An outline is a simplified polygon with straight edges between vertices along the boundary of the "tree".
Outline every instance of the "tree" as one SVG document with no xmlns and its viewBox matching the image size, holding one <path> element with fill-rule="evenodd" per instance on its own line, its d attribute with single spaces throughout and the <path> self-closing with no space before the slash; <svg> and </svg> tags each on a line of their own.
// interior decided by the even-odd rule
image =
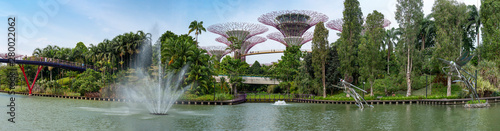
<svg viewBox="0 0 500 131">
<path fill-rule="evenodd" d="M 180 70 L 184 65 L 188 64 L 188 60 L 187 59 L 188 57 L 193 55 L 194 53 L 193 51 L 195 50 L 196 46 L 192 40 L 190 39 L 184 39 L 180 38 L 174 39 L 176 38 L 169 38 L 171 39 L 167 39 L 163 44 L 162 42 L 162 49 L 161 53 L 162 57 L 162 61 L 166 62 L 167 66 L 166 66 L 168 70 L 175 70 L 176 72 Z"/>
<path fill-rule="evenodd" d="M 244 80 L 242 79 L 241 74 L 243 74 L 248 67 L 248 64 L 238 59 L 235 59 L 229 56 L 226 56 L 222 61 L 220 66 L 224 74 L 228 75 L 229 79 L 230 79 L 229 83 L 230 87 L 234 92 L 235 96 L 237 93 L 237 87 L 241 85 Z"/>
<path fill-rule="evenodd" d="M 493 61 L 497 63 L 497 65 L 500 65 L 500 36 L 500 29 L 499 31 L 500 23 L 500 1 L 496 0 L 481 0 L 480 15 L 481 22 L 483 26 L 482 26 L 481 30 L 483 43 L 481 44 L 482 48 L 480 50 L 481 58 L 483 58 L 486 60 Z"/>
<path fill-rule="evenodd" d="M 329 50 L 328 55 L 326 59 L 327 63 L 326 61 L 326 87 L 331 89 L 332 93 L 335 90 L 340 88 L 335 88 L 334 85 L 338 85 L 337 84 L 339 81 L 340 76 L 341 78 L 339 67 L 340 67 L 340 63 L 337 51 L 337 47 L 339 40 L 335 41 L 337 42 L 331 44 L 331 48 Z"/>
<path fill-rule="evenodd" d="M 212 82 L 213 69 L 209 61 L 210 57 L 205 50 L 197 48 L 195 43 L 191 36 L 185 35 L 176 35 L 167 31 L 163 36 L 165 36 L 163 41 L 161 45 L 161 61 L 166 64 L 167 71 L 168 70 L 176 72 L 180 71 L 183 67 L 188 66 L 190 70 L 186 73 L 187 77 L 184 82 L 185 84 L 190 83 L 192 84 L 190 89 L 193 93 L 198 95 L 202 95 L 210 93 Z"/>
<path fill-rule="evenodd" d="M 463 32 L 462 40 L 463 42 L 463 50 L 466 51 L 470 52 L 473 51 L 474 47 L 474 43 L 477 35 L 478 38 L 480 36 L 478 36 L 480 25 L 481 25 L 480 22 L 479 12 L 476 7 L 475 5 L 467 5 L 466 8 L 466 22 L 462 22 L 462 24 L 461 25 L 464 31 Z"/>
<path fill-rule="evenodd" d="M 356 63 L 358 48 L 360 42 L 363 20 L 362 16 L 363 16 L 360 5 L 358 0 L 345 0 L 344 3 L 343 20 L 344 22 L 342 26 L 343 30 L 340 37 L 341 41 L 337 49 L 341 65 L 340 66 L 340 70 L 342 70 L 344 75 L 348 76 L 352 76 L 357 73 Z M 356 77 L 355 80 L 356 82 Z"/>
<path fill-rule="evenodd" d="M 432 20 L 433 17 L 431 13 L 424 18 L 422 20 L 420 23 L 420 32 L 417 39 L 416 48 L 420 47 L 420 51 L 422 51 L 426 48 L 429 47 L 433 47 L 435 42 L 436 33 L 436 29 L 434 20 Z"/>
<path fill-rule="evenodd" d="M 439 52 L 434 54 L 434 59 L 441 58 L 447 60 L 453 60 L 459 56 L 463 46 L 462 38 L 463 34 L 462 24 L 466 22 L 466 8 L 465 4 L 457 2 L 453 0 L 437 0 L 434 5 L 432 10 L 435 18 L 437 31 L 436 32 L 437 36 L 436 37 L 436 52 Z M 448 83 L 447 88 L 447 96 L 451 96 L 451 71 L 446 78 Z M 443 62 L 435 60 L 435 62 L 443 63 Z"/>
<path fill-rule="evenodd" d="M 412 60 L 415 50 L 415 45 L 416 41 L 420 28 L 420 24 L 419 24 L 423 17 L 423 12 L 422 10 L 423 4 L 422 0 L 398 0 L 398 4 L 396 5 L 397 9 L 396 14 L 395 12 L 396 17 L 395 18 L 399 24 L 402 33 L 401 38 L 401 45 L 399 45 L 398 50 L 400 57 L 401 62 L 406 61 L 404 64 L 405 70 L 400 70 L 405 72 L 406 76 L 407 90 L 407 96 L 411 96 L 411 75 L 413 67 L 413 60 Z"/>
<path fill-rule="evenodd" d="M 296 77 L 299 72 L 298 67 L 299 69 L 300 63 L 300 58 L 302 57 L 302 53 L 300 50 L 300 46 L 291 46 L 286 48 L 285 52 L 284 50 L 284 55 L 283 55 L 274 69 L 273 72 L 275 74 L 274 78 L 281 80 L 283 84 L 285 84 L 289 89 L 291 86 L 291 81 L 293 81 Z"/>
<path fill-rule="evenodd" d="M 232 43 L 233 44 L 230 44 L 227 48 L 227 50 L 229 50 L 233 51 L 235 56 L 233 56 L 237 59 L 240 59 L 241 61 L 241 55 L 240 53 L 241 47 L 243 43 L 243 41 L 238 39 L 237 37 L 232 36 L 226 39 Z"/>
<path fill-rule="evenodd" d="M 328 40 L 327 41 L 328 35 L 328 31 L 324 26 L 323 22 L 318 22 L 320 23 L 316 24 L 313 36 L 312 45 L 312 53 L 313 57 L 312 62 L 314 66 L 315 72 L 314 70 L 316 78 L 321 78 L 322 83 L 323 87 L 323 96 L 325 99 L 326 95 L 326 67 L 326 60 L 328 53 L 329 49 Z"/>
<path fill-rule="evenodd" d="M 187 61 L 189 61 L 189 72 L 186 74 L 188 75 L 186 79 L 187 83 L 197 83 L 195 88 L 194 89 L 195 94 L 200 95 L 209 94 L 211 89 L 213 89 L 214 88 L 210 88 L 213 83 L 212 82 L 213 80 L 212 75 L 214 75 L 212 66 L 209 61 L 210 57 L 205 50 L 197 48 L 193 48 L 192 55 L 187 57 Z M 193 87 L 190 88 L 193 89 Z"/>
<path fill-rule="evenodd" d="M 74 83 L 72 85 L 72 90 L 76 92 L 79 92 L 82 97 L 85 93 L 92 92 L 98 92 L 101 88 L 103 86 L 101 83 L 101 77 L 102 77 L 100 73 L 95 71 L 92 69 L 87 69 L 86 71 L 79 75 L 74 79 Z"/>
<path fill-rule="evenodd" d="M 261 66 L 259 62 L 257 61 L 255 61 L 249 69 L 249 74 L 256 75 L 262 75 L 263 73 L 263 69 L 262 71 Z"/>
<path fill-rule="evenodd" d="M 369 82 L 370 86 L 370 95 L 373 96 L 373 87 L 374 81 L 377 77 L 380 72 L 382 72 L 382 63 L 383 59 L 382 54 L 380 50 L 383 46 L 384 37 L 386 35 L 383 28 L 384 15 L 377 11 L 373 11 L 373 13 L 368 14 L 366 22 L 366 28 L 365 37 L 363 41 L 359 47 L 360 73 L 361 77 L 365 79 Z"/>
<path fill-rule="evenodd" d="M 393 52 L 394 48 L 395 46 L 396 48 L 396 41 L 399 41 L 399 37 L 401 34 L 399 28 L 392 28 L 386 31 L 385 44 L 386 44 L 388 48 L 387 55 L 387 74 L 390 75 L 390 57 Z"/>
<path fill-rule="evenodd" d="M 188 33 L 188 35 L 192 32 L 194 31 L 196 36 L 196 44 L 198 44 L 198 35 L 202 33 L 202 31 L 205 31 L 206 33 L 206 29 L 203 26 L 203 21 L 198 22 L 195 20 L 191 22 L 189 26 L 189 30 L 190 29 Z"/>
<path fill-rule="evenodd" d="M 88 49 L 83 42 L 78 42 L 76 46 L 72 49 L 71 53 L 73 57 L 73 61 L 81 63 L 84 63 L 85 61 L 85 54 L 88 50 Z"/>
</svg>

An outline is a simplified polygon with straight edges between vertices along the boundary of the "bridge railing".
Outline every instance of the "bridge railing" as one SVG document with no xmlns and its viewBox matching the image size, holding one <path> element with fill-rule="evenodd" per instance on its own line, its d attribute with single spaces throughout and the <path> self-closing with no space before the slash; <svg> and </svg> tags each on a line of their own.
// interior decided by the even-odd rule
<svg viewBox="0 0 500 131">
<path fill-rule="evenodd" d="M 95 71 L 95 67 L 91 65 L 89 65 L 82 63 L 75 62 L 69 61 L 58 59 L 53 58 L 39 57 L 32 56 L 30 57 L 24 57 L 23 60 L 34 61 L 44 62 L 48 62 L 60 64 L 72 66 L 84 68 L 94 69 Z"/>
</svg>

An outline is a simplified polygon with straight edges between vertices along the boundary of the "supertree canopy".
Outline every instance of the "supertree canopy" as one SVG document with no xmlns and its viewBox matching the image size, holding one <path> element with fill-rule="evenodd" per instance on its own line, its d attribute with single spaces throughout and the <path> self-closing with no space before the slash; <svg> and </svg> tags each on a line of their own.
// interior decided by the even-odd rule
<svg viewBox="0 0 500 131">
<path fill-rule="evenodd" d="M 261 43 L 265 42 L 267 39 L 263 37 L 257 36 L 255 36 L 248 39 L 241 45 L 241 49 L 240 52 L 241 54 L 245 54 L 254 46 Z M 215 39 L 217 40 L 216 41 L 223 43 L 229 46 L 229 45 L 233 44 L 231 42 L 226 39 L 228 38 L 223 37 L 219 37 Z"/>
<path fill-rule="evenodd" d="M 227 50 L 227 46 L 204 46 L 199 48 L 203 49 L 208 51 L 206 52 L 211 56 L 215 56 L 215 57 L 219 62 L 222 58 L 222 57 L 231 52 L 230 50 Z"/>
<path fill-rule="evenodd" d="M 254 47 L 256 45 L 265 42 L 267 39 L 263 37 L 258 36 L 254 36 L 248 39 L 244 42 L 242 43 L 241 48 L 242 49 L 238 50 L 238 53 L 243 55 L 248 53 L 250 49 Z M 233 44 L 231 42 L 227 40 L 227 38 L 221 36 L 221 37 L 216 38 L 216 41 L 223 43 L 229 46 L 229 45 Z M 245 56 L 244 56 L 240 59 L 245 60 Z"/>
<path fill-rule="evenodd" d="M 213 33 L 218 34 L 226 38 L 232 37 L 232 36 L 237 38 L 238 40 L 243 41 L 247 40 L 253 36 L 264 33 L 264 32 L 268 31 L 268 28 L 262 25 L 258 24 L 249 23 L 237 22 L 227 22 L 229 23 L 224 23 L 212 25 L 208 27 L 208 30 Z"/>
<path fill-rule="evenodd" d="M 342 32 L 343 20 L 344 19 L 334 19 L 336 20 L 332 20 L 327 23 L 326 24 L 327 27 L 334 30 L 341 32 Z M 389 20 L 385 19 L 384 18 L 383 27 L 387 27 L 392 23 Z M 362 26 L 366 26 L 366 22 L 365 24 Z M 364 30 L 363 31 L 364 33 Z"/>
<path fill-rule="evenodd" d="M 267 38 L 270 39 L 277 41 L 281 43 L 287 47 L 291 46 L 292 45 L 302 46 L 304 44 L 312 40 L 313 36 L 313 33 L 311 32 L 306 32 L 300 37 L 293 36 L 285 38 L 282 33 L 278 32 L 274 32 L 267 35 Z"/>
<path fill-rule="evenodd" d="M 8 53 L 0 53 L 0 58 L 4 59 L 8 59 L 9 58 Z M 14 57 L 14 59 L 20 58 L 26 56 L 24 55 L 17 55 L 17 53 Z"/>
<path fill-rule="evenodd" d="M 326 22 L 329 18 L 324 14 L 313 11 L 303 10 L 284 10 L 282 11 L 275 11 L 265 14 L 264 14 L 258 18 L 258 21 L 264 24 L 275 27 L 277 29 L 282 33 L 284 37 L 288 37 L 292 36 L 299 37 L 303 35 L 309 28 L 315 25 L 320 22 Z"/>
</svg>

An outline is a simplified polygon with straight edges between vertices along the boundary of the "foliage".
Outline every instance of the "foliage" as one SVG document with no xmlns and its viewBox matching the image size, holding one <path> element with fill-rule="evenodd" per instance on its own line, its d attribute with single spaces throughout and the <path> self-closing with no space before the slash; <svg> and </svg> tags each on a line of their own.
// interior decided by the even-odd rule
<svg viewBox="0 0 500 131">
<path fill-rule="evenodd" d="M 188 35 L 192 32 L 194 31 L 196 36 L 196 44 L 198 44 L 198 35 L 202 33 L 202 31 L 205 31 L 206 33 L 206 29 L 203 26 L 203 21 L 198 22 L 195 20 L 191 22 L 188 28 L 190 29 L 188 33 Z"/>
<path fill-rule="evenodd" d="M 86 71 L 76 77 L 72 85 L 71 89 L 76 92 L 80 93 L 82 95 L 89 92 L 98 92 L 103 86 L 101 82 L 100 83 L 102 76 L 99 72 L 97 72 L 91 69 L 87 69 Z"/>
<path fill-rule="evenodd" d="M 420 30 L 420 24 L 419 24 L 423 17 L 423 12 L 422 10 L 423 4 L 422 0 L 398 0 L 398 4 L 396 6 L 397 9 L 395 13 L 396 17 L 395 18 L 400 28 L 401 33 L 400 40 L 397 47 L 400 63 L 404 63 L 402 67 L 406 69 L 400 70 L 401 74 L 406 74 L 407 88 L 407 96 L 411 96 L 411 74 L 414 67 L 412 66 L 413 60 L 412 60 L 415 56 L 415 42 L 417 38 L 418 34 Z"/>
<path fill-rule="evenodd" d="M 386 66 L 387 73 L 389 76 L 393 72 L 398 70 L 398 66 L 390 67 L 396 64 L 398 63 L 394 61 L 395 57 L 394 48 L 395 47 L 397 43 L 396 41 L 399 41 L 399 37 L 401 34 L 400 29 L 398 28 L 392 28 L 387 30 L 386 31 L 386 35 L 385 40 L 384 42 L 387 47 L 387 56 L 386 54 L 387 60 Z M 391 59 L 392 56 L 393 61 L 390 61 Z"/>
<path fill-rule="evenodd" d="M 366 20 L 367 29 L 364 37 L 359 47 L 359 55 L 358 53 L 359 58 L 360 72 L 361 78 L 368 81 L 370 85 L 371 90 L 373 90 L 373 85 L 376 78 L 381 77 L 377 74 L 381 74 L 383 72 L 382 69 L 383 68 L 382 63 L 383 59 L 382 54 L 379 49 L 380 49 L 384 46 L 382 44 L 384 39 L 385 33 L 383 27 L 384 15 L 376 11 L 372 13 L 368 14 L 367 21 Z M 370 91 L 370 95 L 373 96 L 373 91 Z"/>
<path fill-rule="evenodd" d="M 326 59 L 328 55 L 329 47 L 329 43 L 327 39 L 328 37 L 328 31 L 324 26 L 323 22 L 318 22 L 320 23 L 316 24 L 313 36 L 312 45 L 312 62 L 314 69 L 314 74 L 316 78 L 321 78 L 322 88 L 323 86 L 322 92 L 323 90 L 323 96 L 326 97 Z"/>
<path fill-rule="evenodd" d="M 297 91 L 293 90 L 290 92 L 295 92 L 298 94 L 309 94 L 313 92 L 312 86 L 314 81 L 310 79 L 312 79 L 306 68 L 307 68 L 306 60 L 302 60 L 304 61 L 301 61 L 301 65 L 298 69 L 299 72 L 295 78 L 294 83 L 295 84 L 291 86 Z"/>
<path fill-rule="evenodd" d="M 500 89 L 500 71 L 496 63 L 491 61 L 485 60 L 484 60 L 480 62 L 478 66 L 472 66 L 470 63 L 463 68 L 468 71 L 474 75 L 474 71 L 478 70 L 478 87 L 478 91 L 481 95 L 485 95 L 486 92 L 492 92 L 499 91 Z"/>
<path fill-rule="evenodd" d="M 186 35 L 182 35 L 178 36 L 168 31 L 162 35 L 163 39 L 161 46 L 161 57 L 162 63 L 165 63 L 167 71 L 172 71 L 176 72 L 180 71 L 183 67 L 188 66 L 189 70 L 187 74 L 187 78 L 185 79 L 184 84 L 193 84 L 189 90 L 191 93 L 203 95 L 204 94 L 210 94 L 212 90 L 213 82 L 213 78 L 211 77 L 214 73 L 213 67 L 209 61 L 210 57 L 205 50 L 197 48 L 196 42 L 193 41 L 192 37 Z"/>
<path fill-rule="evenodd" d="M 305 73 L 307 73 L 310 77 L 314 79 L 315 77 L 312 62 L 312 53 L 305 53 L 305 55 L 303 57 L 304 65 Z M 337 41 L 339 41 L 338 39 Z"/>
<path fill-rule="evenodd" d="M 479 11 L 476 7 L 475 5 L 467 5 L 466 8 L 466 14 L 467 12 L 466 18 L 466 22 L 463 22 L 461 26 L 462 26 L 463 32 L 462 40 L 463 42 L 463 50 L 466 51 L 473 51 L 474 47 L 474 42 L 476 38 L 479 38 L 479 29 L 481 25 L 480 17 L 479 15 Z"/>
<path fill-rule="evenodd" d="M 286 49 L 284 52 L 284 54 L 279 61 L 276 67 L 274 68 L 273 72 L 276 76 L 274 77 L 282 81 L 290 81 L 294 80 L 298 73 L 297 69 L 300 65 L 300 57 L 302 57 L 302 53 L 299 46 L 289 46 L 291 47 L 286 47 Z"/>
<path fill-rule="evenodd" d="M 195 94 L 209 94 L 211 93 L 213 88 L 212 89 L 214 78 L 211 76 L 215 74 L 214 73 L 213 67 L 209 61 L 210 57 L 206 52 L 205 50 L 197 48 L 196 47 L 193 51 L 193 55 L 187 58 L 187 59 L 190 63 L 189 72 L 188 71 L 187 76 L 186 80 L 189 83 L 196 83 L 196 87 L 191 87 L 190 91 L 195 92 Z"/>
<path fill-rule="evenodd" d="M 420 32 L 419 32 L 416 44 L 416 49 L 420 48 L 421 51 L 425 49 L 430 47 L 434 47 L 435 43 L 436 31 L 435 21 L 433 19 L 433 14 L 430 14 L 425 17 L 422 20 L 419 24 L 420 24 Z"/>
<path fill-rule="evenodd" d="M 214 94 L 212 94 L 200 95 L 200 96 L 192 94 L 184 94 L 178 99 L 182 100 L 199 101 L 214 101 Z M 228 100 L 232 100 L 234 97 L 233 95 L 226 93 L 219 93 L 215 95 L 215 100 L 220 101 Z"/>
<path fill-rule="evenodd" d="M 249 69 L 248 72 L 248 74 L 257 75 L 261 75 L 265 72 L 262 70 L 262 68 L 259 62 L 257 61 L 255 61 Z"/>
<path fill-rule="evenodd" d="M 481 60 L 483 57 L 486 61 L 487 60 L 493 61 L 497 63 L 497 66 L 500 66 L 500 36 L 500 28 L 499 30 L 500 24 L 500 10 L 499 12 L 500 6 L 500 1 L 496 0 L 481 0 L 480 14 L 480 18 L 482 25 L 481 31 L 483 43 L 481 44 L 482 48 L 480 50 Z"/>
<path fill-rule="evenodd" d="M 396 90 L 397 91 L 405 89 L 397 83 L 401 83 L 402 82 L 397 82 L 397 78 L 393 76 L 388 76 L 382 79 L 378 79 L 374 80 L 373 89 L 374 91 L 379 92 L 384 92 L 385 95 L 395 94 Z"/>
<path fill-rule="evenodd" d="M 356 60 L 358 56 L 358 46 L 360 43 L 361 34 L 363 21 L 363 15 L 361 10 L 360 5 L 358 0 L 345 0 L 344 3 L 343 20 L 344 22 L 342 26 L 343 30 L 340 37 L 341 41 L 338 46 L 337 50 L 339 55 L 339 59 L 341 64 L 339 69 L 344 72 L 341 73 L 345 76 L 352 76 L 358 72 L 358 68 L 356 66 Z M 355 77 L 355 81 L 357 81 Z"/>
<path fill-rule="evenodd" d="M 475 104 L 482 103 L 486 103 L 486 100 L 479 100 L 479 102 L 476 100 L 472 101 L 474 100 L 469 100 L 471 101 L 467 101 L 467 104 Z"/>
<path fill-rule="evenodd" d="M 337 85 L 338 82 L 341 77 L 341 71 L 339 70 L 340 66 L 340 62 L 339 57 L 337 51 L 337 47 L 339 40 L 338 40 L 334 43 L 332 43 L 330 50 L 326 59 L 327 63 L 326 61 L 326 88 L 329 89 L 330 89 L 331 93 L 339 89 L 337 88 L 335 88 L 334 85 Z"/>
<path fill-rule="evenodd" d="M 496 87 L 494 86 L 488 81 L 483 78 L 484 77 L 478 76 L 477 85 L 477 89 L 476 87 L 477 93 L 481 96 L 479 97 L 483 97 L 484 96 L 486 92 L 493 92 L 498 91 L 498 88 L 494 88 Z"/>
<path fill-rule="evenodd" d="M 237 92 L 237 87 L 242 85 L 243 80 L 241 77 L 242 74 L 247 70 L 248 66 L 248 64 L 238 59 L 235 59 L 229 56 L 226 56 L 222 61 L 220 64 L 221 64 L 221 68 L 223 73 L 227 75 L 228 75 L 229 79 L 230 86 L 233 90 L 236 95 Z"/>
</svg>

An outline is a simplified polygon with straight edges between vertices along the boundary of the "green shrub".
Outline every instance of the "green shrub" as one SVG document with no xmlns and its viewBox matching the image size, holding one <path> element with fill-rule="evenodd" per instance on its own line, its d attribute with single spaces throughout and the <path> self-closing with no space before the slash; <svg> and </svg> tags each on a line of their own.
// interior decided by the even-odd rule
<svg viewBox="0 0 500 131">
<path fill-rule="evenodd" d="M 198 96 L 194 94 L 189 94 L 187 93 L 183 95 L 178 99 L 181 100 L 199 101 L 212 101 L 214 100 L 214 96 L 213 94 L 209 94 L 200 96 Z M 232 100 L 234 98 L 233 95 L 226 93 L 219 93 L 215 95 L 217 101 L 230 100 Z"/>
<path fill-rule="evenodd" d="M 398 85 L 398 83 L 395 77 L 391 76 L 388 76 L 383 79 L 376 79 L 374 82 L 373 88 L 375 92 L 375 94 L 380 95 L 380 94 L 376 92 L 383 92 L 381 93 L 385 94 L 385 90 L 387 89 L 387 93 L 389 94 L 393 94 L 397 91 L 405 89 L 404 87 Z"/>
<path fill-rule="evenodd" d="M 483 77 L 479 76 L 478 75 L 477 85 L 477 90 L 476 88 L 478 95 L 479 93 L 480 97 L 483 97 L 485 94 L 485 92 L 495 92 L 499 90 L 494 86 L 488 81 L 483 79 Z"/>
<path fill-rule="evenodd" d="M 414 90 L 418 90 L 424 88 L 425 88 L 426 84 L 430 84 L 429 83 L 432 78 L 432 77 L 429 76 L 427 79 L 427 83 L 426 81 L 426 77 L 425 75 L 423 76 L 414 76 L 414 78 L 412 78 L 412 89 Z"/>
<path fill-rule="evenodd" d="M 466 103 L 468 104 L 478 104 L 478 101 L 476 100 L 473 101 L 471 100 Z M 486 103 L 486 100 L 480 100 L 480 103 Z"/>
<path fill-rule="evenodd" d="M 14 89 L 11 91 L 18 92 L 27 92 L 30 91 L 26 88 L 28 87 L 22 86 L 16 86 L 15 89 Z"/>
<path fill-rule="evenodd" d="M 83 95 L 88 92 L 98 92 L 101 88 L 103 85 L 101 81 L 101 74 L 91 69 L 87 69 L 85 72 L 77 76 L 74 81 L 71 88 L 73 92 L 78 92 L 82 95 Z"/>
</svg>

